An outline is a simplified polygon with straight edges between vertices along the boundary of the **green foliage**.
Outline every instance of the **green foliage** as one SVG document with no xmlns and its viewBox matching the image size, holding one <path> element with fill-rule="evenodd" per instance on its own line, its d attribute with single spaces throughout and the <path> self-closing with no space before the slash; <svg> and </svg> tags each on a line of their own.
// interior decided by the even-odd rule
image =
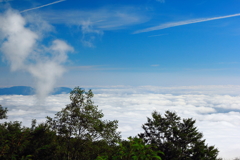
<svg viewBox="0 0 240 160">
<path fill-rule="evenodd" d="M 96 160 L 106 160 L 110 159 L 115 160 L 161 160 L 161 157 L 157 155 L 159 154 L 163 154 L 163 152 L 159 151 L 155 151 L 151 149 L 156 147 L 152 145 L 145 145 L 141 139 L 135 137 L 133 138 L 129 137 L 128 140 L 130 141 L 124 141 L 121 143 L 117 143 L 119 144 L 118 149 L 114 155 L 112 157 L 108 158 L 108 156 L 98 156 Z"/>
<path fill-rule="evenodd" d="M 145 132 L 140 134 L 139 133 L 139 137 L 144 140 L 148 144 L 153 144 L 157 146 L 159 150 L 163 151 L 165 153 L 162 157 L 163 160 L 197 160 L 195 159 L 202 160 L 215 160 L 218 154 L 218 150 L 213 146 L 209 146 L 205 144 L 205 140 L 202 140 L 203 135 L 197 129 L 194 125 L 196 121 L 190 118 L 181 120 L 181 118 L 177 116 L 175 112 L 166 111 L 165 117 L 155 111 L 152 114 L 153 119 L 147 118 L 147 122 L 142 126 Z"/>
<path fill-rule="evenodd" d="M 29 145 L 27 150 L 25 151 L 27 155 L 31 155 L 32 158 L 36 160 L 49 159 L 54 159 L 54 154 L 53 154 L 56 150 L 58 145 L 56 141 L 57 139 L 56 133 L 50 130 L 50 126 L 46 125 L 48 124 L 43 123 L 36 125 L 36 120 L 33 120 L 32 122 L 32 126 L 30 130 L 31 142 Z"/>
<path fill-rule="evenodd" d="M 6 109 L 8 108 L 3 108 L 0 104 L 0 119 L 7 119 L 7 115 L 6 115 L 8 110 Z"/>
<path fill-rule="evenodd" d="M 24 152 L 30 142 L 30 133 L 28 128 L 22 127 L 21 126 L 21 122 L 16 121 L 14 122 L 6 122 L 2 124 L 0 124 L 0 159 L 13 159 L 13 160 L 22 158 L 24 156 Z"/>
<path fill-rule="evenodd" d="M 116 132 L 117 126 L 118 121 L 112 121 L 102 120 L 103 116 L 104 116 L 101 110 L 98 110 L 97 106 L 94 105 L 92 100 L 93 94 L 91 90 L 87 92 L 77 86 L 70 94 L 70 99 L 72 102 L 59 112 L 58 112 L 54 118 L 47 117 L 47 122 L 51 127 L 55 131 L 56 131 L 58 135 L 68 138 L 73 137 L 84 140 L 94 141 L 98 140 L 103 139 L 109 142 L 113 142 L 118 141 L 120 137 L 120 133 Z"/>
<path fill-rule="evenodd" d="M 124 145 L 121 143 L 119 143 L 119 146 L 120 148 L 116 156 L 113 157 L 113 159 L 118 160 L 118 159 L 127 160 L 154 160 L 156 159 L 161 160 L 161 157 L 157 155 L 159 154 L 163 154 L 164 153 L 160 151 L 156 151 L 152 150 L 152 148 L 156 148 L 152 145 L 145 145 L 142 140 L 143 139 L 135 138 L 137 137 L 133 138 L 129 137 L 129 145 Z"/>
<path fill-rule="evenodd" d="M 56 135 L 54 132 L 50 131 L 48 126 L 45 124 L 41 124 L 37 126 L 32 126 L 32 128 L 23 127 L 21 126 L 21 122 L 16 121 L 14 122 L 5 122 L 1 124 L 0 125 L 0 159 L 15 159 L 28 160 L 33 159 L 37 160 L 48 159 L 52 159 L 53 155 L 52 153 L 56 150 L 56 143 L 54 143 L 55 138 L 56 140 Z M 33 121 L 33 125 L 35 121 Z"/>
<path fill-rule="evenodd" d="M 101 141 L 107 144 L 112 145 L 120 140 L 120 133 L 116 131 L 118 125 L 118 121 L 112 121 L 102 120 L 103 116 L 104 116 L 101 110 L 98 110 L 98 107 L 94 105 L 92 100 L 93 94 L 90 89 L 88 92 L 76 86 L 70 94 L 71 103 L 64 108 L 59 112 L 58 112 L 54 118 L 47 117 L 47 123 L 51 128 L 51 130 L 55 131 L 61 140 L 60 150 L 64 150 L 63 157 L 67 159 L 72 159 L 78 156 L 86 156 L 86 154 L 93 151 L 85 148 L 94 142 L 98 142 Z M 88 152 L 83 154 L 83 151 Z M 73 143 L 76 146 L 72 146 Z M 77 150 L 75 149 L 77 145 Z"/>
</svg>

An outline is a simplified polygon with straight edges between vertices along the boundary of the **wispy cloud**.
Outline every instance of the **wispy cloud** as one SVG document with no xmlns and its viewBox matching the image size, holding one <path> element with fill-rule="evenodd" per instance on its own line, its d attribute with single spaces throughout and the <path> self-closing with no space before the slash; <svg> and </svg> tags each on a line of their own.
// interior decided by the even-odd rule
<svg viewBox="0 0 240 160">
<path fill-rule="evenodd" d="M 95 39 L 96 36 L 94 35 L 99 35 L 99 36 L 103 35 L 103 31 L 96 29 L 93 28 L 93 22 L 92 22 L 88 20 L 89 21 L 83 21 L 81 27 L 82 35 L 81 42 L 82 42 L 84 46 L 90 47 L 94 47 L 93 43 Z"/>
<path fill-rule="evenodd" d="M 111 30 L 123 29 L 129 26 L 138 24 L 146 22 L 148 19 L 146 16 L 133 7 L 107 7 L 88 11 L 76 10 L 54 11 L 42 12 L 40 15 L 50 23 L 55 24 L 64 24 L 68 26 L 76 27 L 78 31 L 82 33 L 80 40 L 85 46 L 90 47 L 94 47 L 94 42 L 97 38 L 101 37 L 104 33 L 104 31 Z"/>
<path fill-rule="evenodd" d="M 166 23 L 156 26 L 140 30 L 134 32 L 133 34 L 143 33 L 144 32 L 148 32 L 152 31 L 165 29 L 167 28 L 174 27 L 178 26 L 191 24 L 196 23 L 204 22 L 209 21 L 221 19 L 233 17 L 240 16 L 240 13 L 236 13 L 238 14 L 235 14 L 224 16 L 217 17 L 207 18 L 194 19 L 190 20 L 182 21 L 174 22 Z"/>
<path fill-rule="evenodd" d="M 21 13 L 33 10 L 41 8 L 52 5 L 58 3 L 65 1 L 66 0 L 61 0 L 57 1 L 50 3 L 37 7 L 32 8 L 21 11 L 19 12 Z"/>
</svg>

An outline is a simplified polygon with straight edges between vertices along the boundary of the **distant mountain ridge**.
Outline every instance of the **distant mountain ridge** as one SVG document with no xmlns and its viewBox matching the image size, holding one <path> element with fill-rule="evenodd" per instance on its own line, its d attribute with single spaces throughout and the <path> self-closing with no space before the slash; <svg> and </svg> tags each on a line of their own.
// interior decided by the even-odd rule
<svg viewBox="0 0 240 160">
<path fill-rule="evenodd" d="M 12 87 L 4 88 L 0 88 L 0 95 L 34 95 L 35 93 L 35 89 L 31 87 L 27 86 L 14 86 Z M 58 87 L 54 89 L 53 93 L 51 93 L 51 95 L 64 94 L 64 93 L 67 94 L 71 92 L 72 90 L 71 88 L 63 87 Z"/>
</svg>

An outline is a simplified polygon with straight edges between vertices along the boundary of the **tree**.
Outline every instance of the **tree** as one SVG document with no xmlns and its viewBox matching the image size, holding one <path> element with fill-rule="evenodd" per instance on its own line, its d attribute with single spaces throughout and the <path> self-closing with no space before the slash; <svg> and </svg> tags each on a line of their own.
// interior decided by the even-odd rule
<svg viewBox="0 0 240 160">
<path fill-rule="evenodd" d="M 15 121 L 13 122 L 5 122 L 1 124 L 0 125 L 0 159 L 20 159 L 26 157 L 24 154 L 24 153 L 28 146 L 30 142 L 30 134 L 29 129 L 21 126 L 21 122 Z"/>
<path fill-rule="evenodd" d="M 149 145 L 145 145 L 142 140 L 142 139 L 135 137 L 134 138 L 130 137 L 128 138 L 129 142 L 125 140 L 120 143 L 117 144 L 119 144 L 118 147 L 117 146 L 115 152 L 111 157 L 105 156 L 98 156 L 96 160 L 106 160 L 110 159 L 115 160 L 161 160 L 161 157 L 157 155 L 159 154 L 157 153 L 162 154 L 164 153 L 160 151 L 155 151 L 152 149 L 156 147 L 157 146 Z"/>
<path fill-rule="evenodd" d="M 47 125 L 42 123 L 37 126 L 36 125 L 36 120 L 32 120 L 32 128 L 24 127 L 21 126 L 21 122 L 16 121 L 12 122 L 5 122 L 0 124 L 0 159 L 17 159 L 28 160 L 32 159 L 39 160 L 45 159 L 48 160 L 56 158 L 54 153 L 57 149 L 56 137 L 55 132 L 52 132 Z"/>
<path fill-rule="evenodd" d="M 213 146 L 209 146 L 205 144 L 205 140 L 202 140 L 203 134 L 199 132 L 195 126 L 194 127 L 195 122 L 192 118 L 184 119 L 181 122 L 181 118 L 177 116 L 175 112 L 166 111 L 165 117 L 155 111 L 152 114 L 152 119 L 147 118 L 147 122 L 142 127 L 144 130 L 144 132 L 137 135 L 144 140 L 146 144 L 153 144 L 157 146 L 159 150 L 163 151 L 165 155 L 161 156 L 163 160 L 197 160 L 195 159 L 202 160 L 215 160 L 218 154 L 218 150 Z"/>
<path fill-rule="evenodd" d="M 32 126 L 28 130 L 30 134 L 29 135 L 30 142 L 25 150 L 24 155 L 30 155 L 32 159 L 37 160 L 52 160 L 57 159 L 56 156 L 58 144 L 57 141 L 57 137 L 55 132 L 50 130 L 50 126 L 49 126 L 45 123 L 41 123 L 37 125 L 35 119 L 33 119 L 32 122 Z"/>
<path fill-rule="evenodd" d="M 57 134 L 62 140 L 63 144 L 60 146 L 67 147 L 63 149 L 67 152 L 63 155 L 69 159 L 75 159 L 75 157 L 81 157 L 80 152 L 83 153 L 84 147 L 91 143 L 98 141 L 103 141 L 110 145 L 116 143 L 120 138 L 120 133 L 116 131 L 118 122 L 117 120 L 112 121 L 102 120 L 103 116 L 104 116 L 101 110 L 98 110 L 98 107 L 94 105 L 93 101 L 90 99 L 94 96 L 91 90 L 87 92 L 79 87 L 76 87 L 71 91 L 70 96 L 71 103 L 69 104 L 59 112 L 54 115 L 57 115 L 53 118 L 47 117 L 47 123 L 54 132 L 55 130 Z M 74 143 L 78 146 L 78 151 L 74 146 L 70 146 Z"/>
<path fill-rule="evenodd" d="M 0 119 L 7 119 L 7 115 L 6 115 L 8 110 L 6 109 L 8 108 L 3 108 L 0 104 Z"/>
<path fill-rule="evenodd" d="M 0 124 L 0 159 L 17 159 L 24 158 L 23 153 L 29 142 L 29 136 L 28 129 L 24 127 L 21 126 L 21 122 L 15 121 L 13 122 L 5 122 Z M 0 119 L 7 119 L 7 108 L 3 108 L 0 104 Z"/>
</svg>

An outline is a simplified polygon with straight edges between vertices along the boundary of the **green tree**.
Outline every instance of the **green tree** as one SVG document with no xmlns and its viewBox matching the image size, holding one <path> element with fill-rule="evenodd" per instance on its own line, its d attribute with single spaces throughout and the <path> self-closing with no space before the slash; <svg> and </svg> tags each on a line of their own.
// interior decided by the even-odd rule
<svg viewBox="0 0 240 160">
<path fill-rule="evenodd" d="M 56 132 L 50 130 L 50 126 L 45 123 L 36 124 L 36 119 L 32 120 L 32 125 L 29 129 L 28 131 L 30 132 L 29 136 L 30 142 L 25 150 L 24 155 L 30 155 L 32 159 L 37 160 L 52 160 L 57 159 L 56 155 L 58 147 Z"/>
<path fill-rule="evenodd" d="M 155 146 L 150 144 L 146 145 L 143 143 L 142 139 L 129 137 L 128 140 L 129 140 L 127 144 L 127 145 L 123 143 L 119 143 L 119 150 L 117 154 L 118 155 L 113 156 L 113 159 L 118 160 L 161 160 L 161 157 L 157 155 L 159 154 L 163 154 L 163 152 L 159 151 L 154 151 Z"/>
<path fill-rule="evenodd" d="M 24 153 L 30 142 L 30 134 L 29 129 L 21 126 L 21 122 L 15 121 L 13 122 L 5 122 L 1 124 L 0 125 L 0 159 L 12 159 L 12 160 L 16 159 L 20 159 L 25 157 L 25 155 Z"/>
<path fill-rule="evenodd" d="M 0 159 L 17 159 L 24 158 L 24 151 L 29 143 L 29 135 L 28 128 L 23 127 L 21 126 L 21 122 L 15 121 L 13 122 L 5 122 L 0 124 Z M 7 108 L 3 108 L 0 104 L 0 119 L 7 119 Z"/>
<path fill-rule="evenodd" d="M 36 120 L 32 120 L 32 127 L 30 128 L 26 127 L 22 127 L 21 122 L 16 121 L 12 122 L 5 122 L 0 124 L 0 159 L 9 159 L 16 160 L 14 159 L 28 160 L 32 159 L 39 160 L 46 159 L 51 159 L 51 160 L 55 158 L 55 153 L 57 149 L 56 136 L 55 132 L 49 130 L 49 126 L 48 125 L 43 123 L 36 126 Z"/>
<path fill-rule="evenodd" d="M 7 119 L 7 115 L 6 115 L 8 110 L 6 109 L 8 108 L 3 108 L 0 104 L 0 119 Z"/>
<path fill-rule="evenodd" d="M 128 141 L 125 141 L 125 140 L 120 143 L 117 144 L 119 144 L 117 148 L 116 146 L 116 150 L 114 154 L 110 157 L 105 155 L 106 156 L 98 156 L 96 160 L 106 160 L 110 159 L 115 160 L 161 160 L 161 157 L 157 154 L 163 154 L 163 152 L 159 151 L 155 151 L 152 149 L 156 147 L 157 146 L 150 145 L 146 145 L 144 144 L 142 139 L 135 137 L 134 138 L 130 137 L 129 136 Z"/>
<path fill-rule="evenodd" d="M 144 140 L 146 144 L 153 144 L 157 146 L 159 151 L 160 150 L 164 152 L 164 154 L 162 157 L 163 160 L 197 160 L 195 159 L 202 160 L 215 160 L 218 154 L 218 150 L 213 146 L 209 146 L 205 144 L 205 140 L 201 138 L 203 138 L 203 134 L 199 132 L 194 125 L 196 121 L 191 118 L 180 120 L 182 119 L 173 112 L 167 111 L 166 110 L 165 117 L 155 111 L 152 114 L 152 119 L 147 118 L 147 122 L 141 127 L 144 129 L 144 133 L 140 133 L 138 136 Z"/>
<path fill-rule="evenodd" d="M 101 110 L 98 110 L 98 107 L 94 105 L 93 101 L 90 99 L 94 96 L 91 90 L 87 92 L 79 87 L 76 87 L 71 91 L 70 96 L 71 103 L 69 104 L 59 112 L 55 114 L 54 118 L 47 117 L 47 123 L 53 131 L 56 131 L 57 135 L 61 137 L 64 144 L 62 144 L 63 148 L 62 148 L 65 152 L 63 156 L 66 159 L 74 159 L 81 156 L 85 147 L 91 143 L 99 141 L 103 141 L 110 145 L 114 145 L 120 138 L 120 133 L 116 131 L 118 125 L 118 121 L 114 120 L 115 121 L 102 120 L 103 116 L 104 116 Z M 73 143 L 77 144 L 78 150 L 72 145 Z M 89 152 L 91 152 L 88 147 Z"/>
</svg>

